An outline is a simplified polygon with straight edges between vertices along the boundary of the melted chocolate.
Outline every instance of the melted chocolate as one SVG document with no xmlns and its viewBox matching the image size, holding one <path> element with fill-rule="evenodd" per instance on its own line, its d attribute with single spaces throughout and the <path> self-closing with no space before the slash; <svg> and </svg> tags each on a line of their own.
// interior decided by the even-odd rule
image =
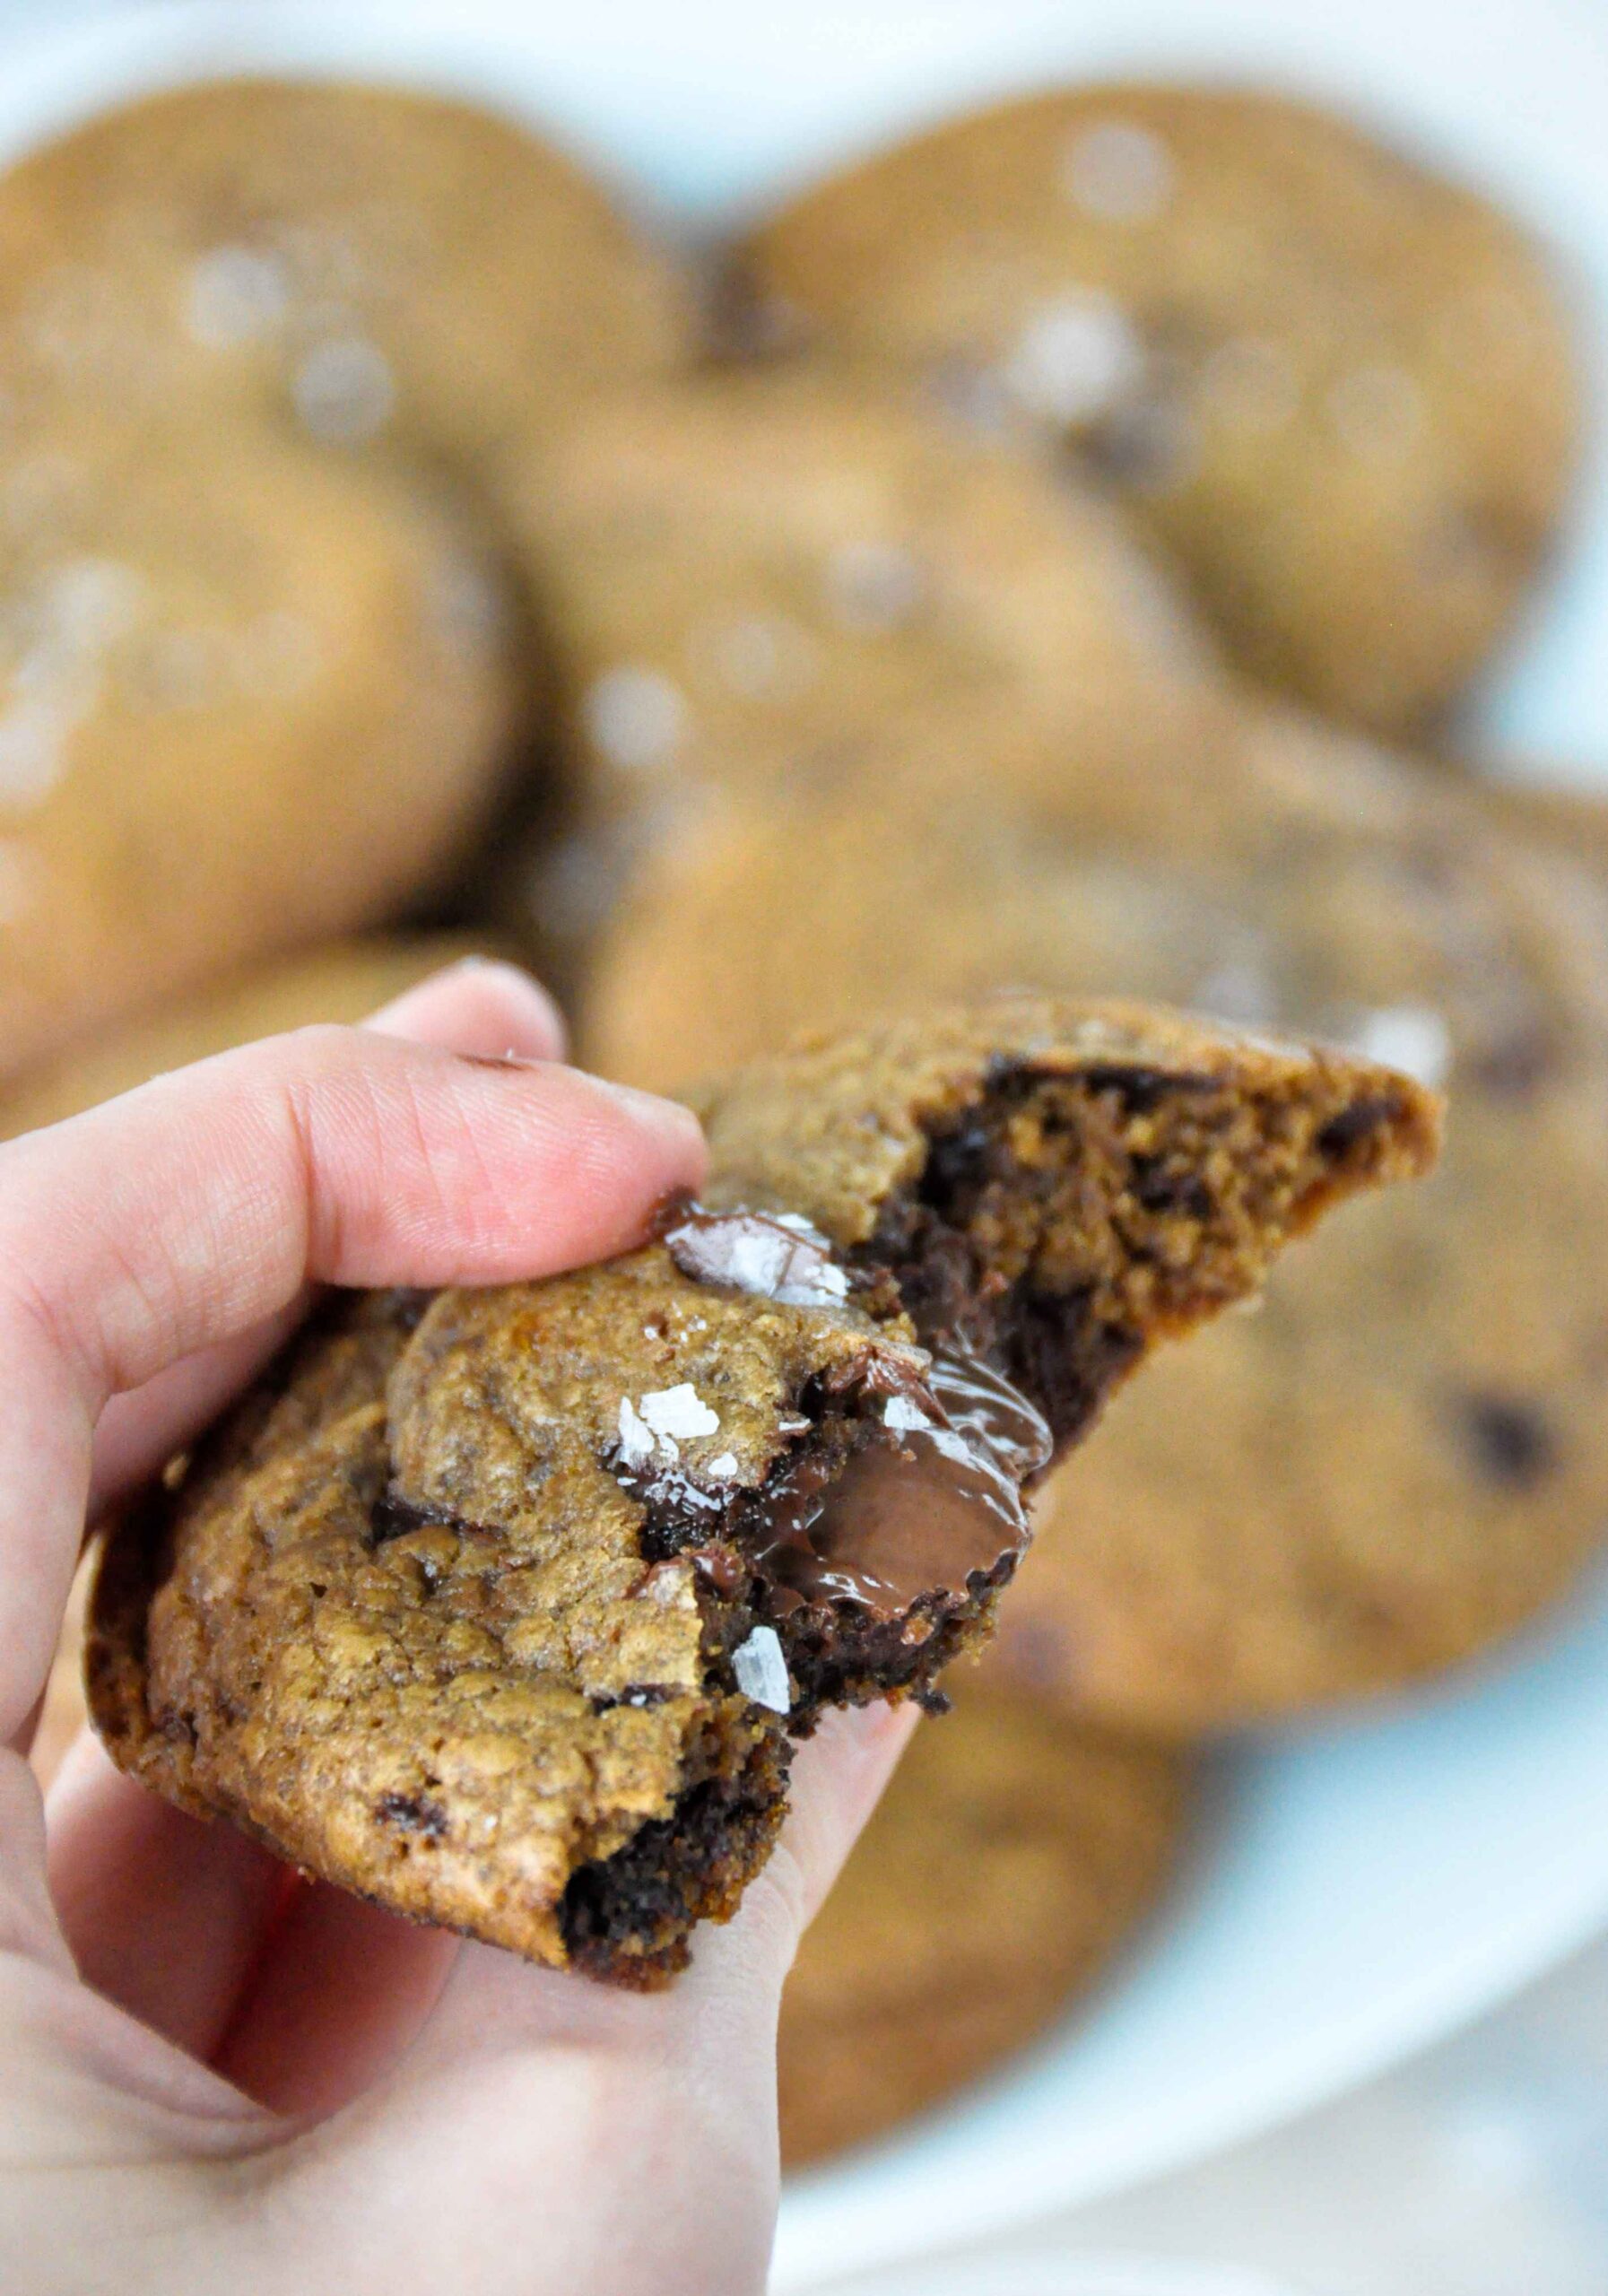
<svg viewBox="0 0 1608 2296">
<path fill-rule="evenodd" d="M 1020 1485 L 1048 1462 L 1053 1444 L 1045 1419 L 1003 1375 L 971 1355 L 949 1348 L 935 1354 L 925 1386 L 889 1396 L 865 1439 L 845 1465 L 804 1457 L 774 1495 L 755 1562 L 771 1583 L 778 1614 L 808 1605 L 846 1602 L 891 1615 L 934 1591 L 962 1595 L 972 1577 L 993 1573 L 1028 1542 Z"/>
<path fill-rule="evenodd" d="M 769 1298 L 786 1304 L 819 1307 L 839 1304 L 847 1297 L 849 1280 L 846 1270 L 833 1260 L 830 1242 L 800 1216 L 749 1210 L 715 1212 L 694 1205 L 677 1209 L 661 1233 L 676 1267 L 696 1281 Z"/>
</svg>

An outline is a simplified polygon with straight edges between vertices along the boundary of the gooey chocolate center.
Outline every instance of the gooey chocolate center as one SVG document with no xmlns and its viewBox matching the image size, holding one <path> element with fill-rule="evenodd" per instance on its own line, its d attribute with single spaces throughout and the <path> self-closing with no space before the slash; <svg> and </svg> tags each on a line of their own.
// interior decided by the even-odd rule
<svg viewBox="0 0 1608 2296">
<path fill-rule="evenodd" d="M 999 1369 L 952 1338 L 934 1349 L 924 1376 L 874 1396 L 849 1457 L 802 1452 L 766 1489 L 763 1522 L 746 1528 L 742 1549 L 770 1584 L 776 1613 L 783 1616 L 804 1605 L 846 1603 L 890 1615 L 937 1591 L 962 1596 L 972 1578 L 989 1577 L 1021 1552 L 1029 1539 L 1020 1487 L 1049 1462 L 1054 1438 L 1044 1416 Z M 839 1305 L 850 1287 L 826 1239 L 797 1216 L 683 1207 L 663 1231 L 665 1244 L 683 1274 L 801 1305 Z"/>
<path fill-rule="evenodd" d="M 1045 1418 L 1001 1373 L 972 1354 L 951 1347 L 936 1352 L 922 1385 L 888 1397 L 869 1436 L 840 1469 L 803 1457 L 770 1496 L 767 1533 L 754 1558 L 774 1587 L 775 1606 L 783 1614 L 800 1605 L 847 1601 L 891 1613 L 936 1590 L 961 1595 L 974 1576 L 989 1576 L 1026 1544 L 1028 1534 L 1020 1486 L 1051 1457 L 1052 1438 Z"/>
</svg>

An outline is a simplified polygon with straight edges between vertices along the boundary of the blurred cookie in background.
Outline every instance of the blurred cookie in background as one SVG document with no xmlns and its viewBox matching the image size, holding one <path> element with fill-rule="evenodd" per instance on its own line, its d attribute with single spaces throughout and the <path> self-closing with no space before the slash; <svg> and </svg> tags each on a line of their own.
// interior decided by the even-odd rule
<svg viewBox="0 0 1608 2296">
<path fill-rule="evenodd" d="M 476 465 L 601 384 L 677 364 L 691 339 L 688 300 L 679 271 L 575 161 L 498 111 L 435 94 L 314 80 L 240 79 L 205 83 L 155 95 L 94 118 L 27 157 L 0 181 L 0 369 L 13 391 L 30 382 L 52 406 L 79 397 L 149 415 L 186 401 L 282 410 L 309 439 L 344 448 L 398 437 Z"/>
<path fill-rule="evenodd" d="M 783 2161 L 795 2167 L 886 2133 L 1031 2044 L 1084 1995 L 1160 1895 L 1178 1857 L 1186 1805 L 1186 1771 L 1178 1754 L 1105 1736 L 971 1679 L 969 1669 L 952 1715 L 923 1723 L 835 1886 L 804 1937 L 784 1994 L 778 2048 Z"/>
<path fill-rule="evenodd" d="M 1547 780 L 1485 772 L 1469 777 L 1468 796 L 1497 833 L 1517 837 L 1543 848 L 1551 848 L 1608 882 L 1608 791 L 1578 781 Z"/>
<path fill-rule="evenodd" d="M 810 1025 L 995 985 L 1132 994 L 1215 1013 L 1258 1031 L 1310 1032 L 1395 1061 L 1448 1090 L 1451 1114 L 1441 1169 L 1421 1189 L 1349 1210 L 1303 1259 L 1278 1269 L 1257 1314 L 1228 1318 L 1192 1351 L 1164 1353 L 1144 1394 L 1124 1396 L 1073 1470 L 1040 1495 L 1039 1531 L 997 1648 L 1032 1688 L 1105 1721 L 1145 1731 L 1196 1732 L 1384 1687 L 1438 1670 L 1499 1638 L 1568 1587 L 1608 1524 L 1608 908 L 1586 876 L 1481 832 L 1465 806 L 1360 743 L 1273 709 L 1247 713 L 1240 751 L 1209 820 L 1168 804 L 1165 787 L 1134 782 L 1126 821 L 1019 798 L 981 754 L 923 758 L 847 797 L 726 815 L 662 855 L 608 935 L 578 1020 L 582 1057 L 635 1083 L 665 1085 Z"/>
<path fill-rule="evenodd" d="M 1453 700 L 1508 629 L 1547 553 L 1575 462 L 1580 416 L 1574 357 L 1558 293 L 1543 255 L 1490 204 L 1329 113 L 1273 94 L 1117 84 L 1030 97 L 942 125 L 809 189 L 752 234 L 737 262 L 769 332 L 824 347 L 865 368 L 906 370 L 968 422 L 1073 447 L 1186 573 L 1195 595 L 1242 668 L 1334 714 L 1394 731 L 1417 727 Z"/>
<path fill-rule="evenodd" d="M 488 938 L 441 933 L 381 935 L 325 945 L 217 982 L 51 1062 L 37 1066 L 0 1098 L 0 1139 L 62 1120 L 178 1067 L 270 1035 L 317 1022 L 356 1023 L 441 968 L 488 952 Z"/>
<path fill-rule="evenodd" d="M 89 418 L 13 432 L 0 453 L 0 1076 L 255 957 L 366 925 L 427 889 L 455 864 L 487 815 L 523 706 L 506 599 L 495 569 L 452 508 L 401 474 L 323 461 L 256 427 L 220 422 L 148 434 Z"/>
<path fill-rule="evenodd" d="M 794 792 L 852 787 L 885 732 L 950 744 L 962 718 L 1021 731 L 1014 770 L 1088 786 L 1165 773 L 1178 784 L 1172 804 L 1213 804 L 1213 749 L 1224 739 L 1230 704 L 1214 664 L 1166 584 L 1106 507 L 1074 483 L 1052 487 L 1017 457 L 954 436 L 927 411 L 814 374 L 763 371 L 604 402 L 530 457 L 507 499 L 535 611 L 553 663 L 569 817 L 555 837 L 547 824 L 507 862 L 496 907 L 540 949 L 568 935 L 572 965 L 645 855 L 681 829 L 694 836 L 701 812 L 721 790 Z M 1054 722 L 1060 747 L 1025 735 Z"/>
</svg>

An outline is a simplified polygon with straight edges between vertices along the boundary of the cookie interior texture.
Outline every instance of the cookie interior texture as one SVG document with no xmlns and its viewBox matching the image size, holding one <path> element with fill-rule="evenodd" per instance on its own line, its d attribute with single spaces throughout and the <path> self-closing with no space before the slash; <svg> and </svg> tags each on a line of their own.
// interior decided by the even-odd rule
<svg viewBox="0 0 1608 2296">
<path fill-rule="evenodd" d="M 1427 1187 L 1378 1196 L 1274 1273 L 1256 1316 L 1230 1318 L 1157 1366 L 1039 1500 L 1037 1542 L 1002 1629 L 1029 1683 L 1115 1727 L 1194 1735 L 1439 1673 L 1509 1633 L 1573 1586 L 1608 1521 L 1607 1172 L 1600 1149 L 1608 1102 L 1607 920 L 1600 885 L 1571 865 L 1591 850 L 1586 807 L 1558 811 L 1570 856 L 1491 836 L 1479 788 L 1457 786 L 1287 710 L 1247 714 L 1235 771 L 1206 779 L 1212 814 L 1139 781 L 1095 820 L 1084 799 L 1052 808 L 963 779 L 884 780 L 856 798 L 726 817 L 655 874 L 621 918 L 580 1018 L 585 1058 L 636 1084 L 664 1083 L 673 1049 L 691 1066 L 735 1062 L 806 1023 L 828 1027 L 934 990 L 972 995 L 993 981 L 1030 980 L 1068 995 L 1138 994 L 1396 1057 L 1446 1083 L 1452 1110 L 1445 1158 Z"/>
<path fill-rule="evenodd" d="M 1016 1491 L 1081 1431 L 1149 1344 L 1247 1293 L 1276 1248 L 1339 1194 L 1424 1169 L 1435 1148 L 1434 1103 L 1408 1081 L 1369 1064 L 1252 1044 L 1146 1009 L 1012 1000 L 803 1046 L 700 1094 L 713 1162 L 704 1206 L 671 1213 L 663 1237 L 620 1260 L 528 1286 L 343 1300 L 108 1547 L 96 1595 L 88 1667 L 93 1715 L 116 1759 L 189 1807 L 225 1813 L 313 1870 L 409 1913 L 621 1982 L 656 1984 L 683 1963 L 693 1923 L 730 1914 L 780 1822 L 790 1736 L 810 1729 L 822 1704 L 905 1692 L 934 1702 L 943 1665 L 983 1635 L 1027 1538 Z M 954 1446 L 930 1401 L 945 1356 L 971 1366 L 1013 1409 L 1048 1422 L 1042 1447 Z M 959 1507 L 971 1547 L 929 1553 L 912 1528 L 938 1500 L 976 1500 L 978 1469 L 993 1476 L 985 1502 Z M 788 1244 L 755 1273 L 754 1231 Z"/>
<path fill-rule="evenodd" d="M 804 1942 L 785 1990 L 778 2038 L 778 2092 L 784 2163 L 796 2167 L 867 2141 L 976 2079 L 1036 2039 L 1100 1976 L 1163 1890 L 1184 1842 L 1188 1765 L 1177 1752 L 1078 1727 L 1047 1710 L 968 1680 L 949 1721 L 920 1730 Z"/>
</svg>

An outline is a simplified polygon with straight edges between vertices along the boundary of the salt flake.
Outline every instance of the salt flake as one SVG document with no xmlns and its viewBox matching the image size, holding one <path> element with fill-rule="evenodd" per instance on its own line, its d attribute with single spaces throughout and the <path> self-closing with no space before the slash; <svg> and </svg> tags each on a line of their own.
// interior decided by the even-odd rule
<svg viewBox="0 0 1608 2296">
<path fill-rule="evenodd" d="M 663 1439 L 687 1439 L 715 1433 L 719 1426 L 718 1415 L 702 1402 L 691 1382 L 684 1382 L 674 1387 L 643 1396 L 640 1406 L 641 1417 L 656 1435 Z"/>
<path fill-rule="evenodd" d="M 887 1399 L 883 1411 L 884 1424 L 897 1431 L 912 1431 L 929 1429 L 932 1425 L 931 1418 L 913 1398 L 903 1395 L 893 1395 Z"/>
<path fill-rule="evenodd" d="M 620 1456 L 621 1462 L 629 1467 L 641 1466 L 651 1457 L 655 1448 L 654 1434 L 636 1411 L 629 1398 L 621 1397 L 618 1419 Z"/>
<path fill-rule="evenodd" d="M 737 1683 L 744 1696 L 775 1712 L 784 1714 L 790 1709 L 791 1697 L 787 1669 L 777 1632 L 769 1626 L 758 1625 L 734 1653 L 733 1663 Z"/>
</svg>

